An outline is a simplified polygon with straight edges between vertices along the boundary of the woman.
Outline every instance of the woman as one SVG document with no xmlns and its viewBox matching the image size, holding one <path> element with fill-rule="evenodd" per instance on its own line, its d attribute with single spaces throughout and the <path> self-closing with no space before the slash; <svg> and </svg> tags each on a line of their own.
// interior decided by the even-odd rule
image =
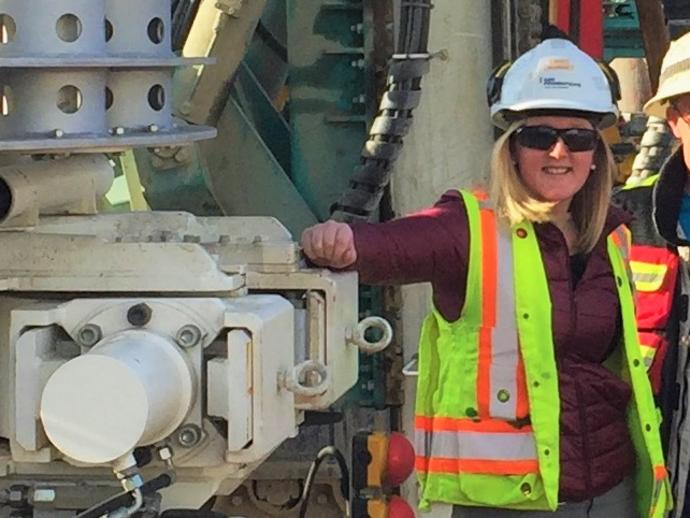
<svg viewBox="0 0 690 518">
<path fill-rule="evenodd" d="M 454 518 L 536 517 L 540 516 L 629 518 L 640 516 L 662 517 L 670 504 L 653 400 L 637 343 L 632 297 L 625 261 L 625 215 L 608 204 L 614 168 L 610 152 L 598 130 L 617 119 L 613 82 L 600 66 L 566 39 L 547 39 L 509 66 L 502 67 L 490 80 L 489 94 L 493 122 L 507 130 L 494 146 L 489 200 L 464 192 L 448 191 L 433 208 L 388 223 L 349 225 L 330 221 L 305 230 L 301 241 L 305 253 L 316 265 L 357 270 L 363 283 L 432 283 L 434 308 L 424 324 L 420 344 L 415 432 L 422 509 L 437 501 L 454 504 Z"/>
</svg>

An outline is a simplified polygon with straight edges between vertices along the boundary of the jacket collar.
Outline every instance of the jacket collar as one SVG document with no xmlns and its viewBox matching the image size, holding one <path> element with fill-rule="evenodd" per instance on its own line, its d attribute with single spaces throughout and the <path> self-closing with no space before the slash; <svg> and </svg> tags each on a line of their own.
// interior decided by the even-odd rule
<svg viewBox="0 0 690 518">
<path fill-rule="evenodd" d="M 684 161 L 682 145 L 667 160 L 662 167 L 653 191 L 653 215 L 654 223 L 659 234 L 668 242 L 676 246 L 689 246 L 690 242 L 678 236 L 678 220 L 682 199 L 688 179 L 688 169 Z"/>
<path fill-rule="evenodd" d="M 622 209 L 615 206 L 609 206 L 608 213 L 606 218 L 602 235 L 607 236 L 613 232 L 617 228 L 621 225 L 629 225 L 633 219 L 630 213 Z"/>
</svg>

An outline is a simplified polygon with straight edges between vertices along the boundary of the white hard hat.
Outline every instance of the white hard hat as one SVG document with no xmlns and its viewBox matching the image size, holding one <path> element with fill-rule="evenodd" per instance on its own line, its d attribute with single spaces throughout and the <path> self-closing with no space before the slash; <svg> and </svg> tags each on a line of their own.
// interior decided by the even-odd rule
<svg viewBox="0 0 690 518">
<path fill-rule="evenodd" d="M 657 94 L 645 104 L 644 110 L 647 115 L 665 118 L 668 101 L 674 97 L 685 94 L 690 93 L 690 32 L 672 42 L 663 60 L 661 69 Z"/>
<path fill-rule="evenodd" d="M 565 113 L 573 111 L 585 116 L 590 116 L 597 121 L 598 126 L 604 128 L 616 123 L 619 113 L 616 102 L 619 97 L 618 80 L 613 70 L 593 59 L 568 40 L 559 38 L 551 38 L 544 41 L 518 58 L 513 64 L 507 63 L 496 69 L 489 80 L 487 91 L 493 124 L 505 129 L 525 112 L 539 111 Z"/>
</svg>

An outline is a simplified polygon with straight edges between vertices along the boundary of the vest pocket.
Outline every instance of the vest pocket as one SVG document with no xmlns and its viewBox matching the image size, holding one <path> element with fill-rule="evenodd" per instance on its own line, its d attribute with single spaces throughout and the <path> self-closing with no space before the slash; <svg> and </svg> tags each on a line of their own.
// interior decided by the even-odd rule
<svg viewBox="0 0 690 518">
<path fill-rule="evenodd" d="M 548 509 L 541 477 L 537 474 L 515 475 L 493 475 L 464 473 L 460 477 L 460 489 L 467 501 L 476 504 L 497 507 L 512 507 L 524 509 Z"/>
<path fill-rule="evenodd" d="M 457 324 L 446 329 L 441 326 L 441 331 L 437 339 L 438 363 L 438 370 L 437 385 L 434 396 L 434 403 L 435 415 L 447 417 L 475 419 L 478 415 L 477 387 L 478 377 L 478 362 L 479 354 L 477 348 L 480 332 L 480 327 Z"/>
</svg>

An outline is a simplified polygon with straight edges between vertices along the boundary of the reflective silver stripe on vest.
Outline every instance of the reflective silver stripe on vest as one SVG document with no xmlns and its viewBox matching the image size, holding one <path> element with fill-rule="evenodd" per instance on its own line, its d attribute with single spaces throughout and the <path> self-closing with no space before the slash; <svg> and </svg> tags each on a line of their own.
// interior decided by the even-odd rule
<svg viewBox="0 0 690 518">
<path fill-rule="evenodd" d="M 658 283 L 660 286 L 663 281 L 663 272 L 661 275 L 658 273 L 640 273 L 633 270 L 633 281 L 637 284 L 647 284 Z"/>
<path fill-rule="evenodd" d="M 512 233 L 504 228 L 497 224 L 497 277 L 496 310 L 496 325 L 492 332 L 492 344 L 490 378 L 490 405 L 489 412 L 492 417 L 508 420 L 517 420 L 518 382 L 517 378 L 519 358 L 519 341 L 517 329 L 514 286 L 512 242 Z"/>
<path fill-rule="evenodd" d="M 537 456 L 534 437 L 532 433 L 502 433 L 468 432 L 424 432 L 420 430 L 415 434 L 415 451 L 424 456 L 446 458 L 450 459 L 511 461 L 520 460 L 537 460 Z"/>
</svg>

